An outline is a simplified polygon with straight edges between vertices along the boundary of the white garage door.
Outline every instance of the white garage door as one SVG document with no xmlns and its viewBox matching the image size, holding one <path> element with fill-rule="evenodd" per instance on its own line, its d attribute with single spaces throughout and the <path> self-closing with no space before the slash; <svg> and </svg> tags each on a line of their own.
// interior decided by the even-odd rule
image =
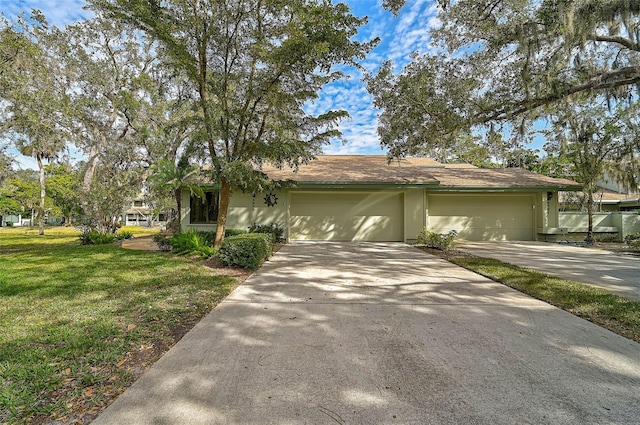
<svg viewBox="0 0 640 425">
<path fill-rule="evenodd" d="M 445 233 L 451 230 L 458 230 L 459 238 L 472 241 L 491 240 L 534 240 L 533 195 L 493 194 L 480 194 L 476 195 L 466 194 L 436 194 L 428 196 L 428 229 L 440 233 Z"/>
<path fill-rule="evenodd" d="M 292 192 L 290 196 L 290 209 L 289 238 L 293 240 L 371 241 L 403 241 L 403 203 L 402 192 Z"/>
</svg>

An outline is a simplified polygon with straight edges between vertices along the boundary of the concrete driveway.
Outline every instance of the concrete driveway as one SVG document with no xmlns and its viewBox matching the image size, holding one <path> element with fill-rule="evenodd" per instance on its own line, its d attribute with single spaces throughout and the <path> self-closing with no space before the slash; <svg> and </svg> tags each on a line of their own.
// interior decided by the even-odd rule
<svg viewBox="0 0 640 425">
<path fill-rule="evenodd" d="M 618 295 L 640 301 L 640 257 L 613 253 L 602 249 L 582 247 L 564 244 L 539 242 L 460 242 L 456 248 L 483 257 L 492 258 L 515 265 L 541 271 L 548 274 L 589 284 L 601 288 Z"/>
<path fill-rule="evenodd" d="M 98 418 L 93 424 L 568 424 L 601 424 L 638 423 L 640 416 L 640 345 L 539 301 L 403 244 L 290 243 L 219 305 Z"/>
</svg>

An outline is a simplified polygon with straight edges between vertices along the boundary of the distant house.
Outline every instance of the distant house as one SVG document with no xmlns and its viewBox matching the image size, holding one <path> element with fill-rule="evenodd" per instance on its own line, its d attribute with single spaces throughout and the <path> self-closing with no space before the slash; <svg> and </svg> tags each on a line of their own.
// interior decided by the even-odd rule
<svg viewBox="0 0 640 425">
<path fill-rule="evenodd" d="M 166 217 L 164 213 L 160 213 L 154 216 L 154 210 L 146 204 L 142 196 L 139 196 L 132 201 L 128 209 L 123 214 L 123 225 L 128 226 L 162 226 L 166 224 Z"/>
<path fill-rule="evenodd" d="M 230 202 L 227 228 L 245 228 L 253 223 L 264 224 L 275 223 L 285 228 L 287 240 L 372 241 L 413 241 L 424 226 L 440 234 L 455 229 L 463 240 L 536 240 L 558 225 L 558 191 L 580 190 L 580 185 L 570 180 L 552 178 L 517 168 L 499 169 L 484 169 L 466 165 L 442 164 L 427 158 L 408 158 L 387 163 L 387 156 L 320 156 L 308 164 L 300 166 L 298 171 L 268 167 L 262 169 L 272 180 L 292 180 L 297 183 L 293 188 L 264 193 L 244 193 L 234 190 Z M 193 197 L 187 189 L 182 193 L 181 229 L 215 229 L 219 194 L 210 187 L 203 198 Z"/>
</svg>

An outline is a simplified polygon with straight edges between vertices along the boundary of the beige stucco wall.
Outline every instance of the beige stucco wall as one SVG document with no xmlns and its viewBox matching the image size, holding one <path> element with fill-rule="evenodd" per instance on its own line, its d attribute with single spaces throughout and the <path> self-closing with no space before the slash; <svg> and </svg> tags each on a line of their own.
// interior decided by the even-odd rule
<svg viewBox="0 0 640 425">
<path fill-rule="evenodd" d="M 442 234 L 454 229 L 460 232 L 460 238 L 472 240 L 530 240 L 536 238 L 536 227 L 559 227 L 557 192 L 548 199 L 547 192 L 505 193 L 481 192 L 477 193 L 433 192 L 419 188 L 401 190 L 372 190 L 368 191 L 330 190 L 292 190 L 274 192 L 278 198 L 276 206 L 269 207 L 264 204 L 264 193 L 254 195 L 234 190 L 231 197 L 227 228 L 247 229 L 252 223 L 265 224 L 276 223 L 285 228 L 285 237 L 290 238 L 289 230 L 293 230 L 294 239 L 381 240 L 392 240 L 413 241 L 424 226 Z M 183 231 L 193 228 L 204 230 L 215 230 L 216 224 L 194 225 L 189 223 L 190 191 L 183 191 L 181 223 Z M 336 214 L 343 214 L 342 218 L 334 218 Z M 295 202 L 292 208 L 292 197 Z"/>
<path fill-rule="evenodd" d="M 276 191 L 272 192 L 277 196 L 277 204 L 272 207 L 267 206 L 264 202 L 265 193 L 259 193 L 254 196 L 249 193 L 244 193 L 240 191 L 233 191 L 231 195 L 230 204 L 226 228 L 229 229 L 246 229 L 254 223 L 261 224 L 271 224 L 275 223 L 286 229 L 287 225 L 288 209 L 288 195 L 286 191 Z M 190 210 L 190 193 L 187 189 L 182 191 L 181 229 L 184 230 L 194 229 L 212 231 L 216 229 L 216 224 L 192 224 L 189 222 Z"/>
<path fill-rule="evenodd" d="M 417 236 L 422 230 L 426 223 L 426 217 L 425 213 L 426 209 L 426 191 L 423 189 L 407 189 L 404 193 L 404 238 L 405 242 L 414 242 Z"/>
</svg>

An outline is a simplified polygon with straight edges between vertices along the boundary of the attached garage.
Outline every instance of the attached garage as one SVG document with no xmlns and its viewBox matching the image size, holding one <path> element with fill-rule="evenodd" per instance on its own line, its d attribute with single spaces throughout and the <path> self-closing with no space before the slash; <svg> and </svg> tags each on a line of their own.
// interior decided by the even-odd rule
<svg viewBox="0 0 640 425">
<path fill-rule="evenodd" d="M 289 240 L 296 240 L 367 241 L 404 241 L 403 204 L 403 196 L 402 192 L 393 191 L 389 192 L 381 191 L 361 192 L 351 191 L 331 192 L 321 191 L 311 191 L 307 192 L 291 192 L 289 203 Z"/>
<path fill-rule="evenodd" d="M 496 169 L 475 167 L 468 164 L 442 164 L 428 158 L 406 158 L 390 160 L 385 156 L 368 156 L 337 155 L 321 156 L 295 169 L 264 164 L 257 168 L 277 184 L 254 193 L 233 188 L 227 216 L 227 228 L 245 229 L 254 224 L 277 225 L 283 228 L 286 240 L 412 242 L 424 227 L 441 234 L 456 229 L 461 240 L 533 240 L 558 229 L 558 190 L 580 190 L 580 185 L 569 180 L 552 178 L 517 168 Z M 196 199 L 189 189 L 184 188 L 181 215 L 181 229 L 215 230 L 216 216 L 210 210 L 215 204 L 215 183 L 204 200 Z"/>
<path fill-rule="evenodd" d="M 428 194 L 427 199 L 427 226 L 429 230 L 441 233 L 445 233 L 451 230 L 456 230 L 460 239 L 475 241 L 492 240 L 535 240 L 534 201 L 534 194 L 493 194 L 489 193 L 467 194 L 457 193 L 455 194 Z"/>
</svg>

